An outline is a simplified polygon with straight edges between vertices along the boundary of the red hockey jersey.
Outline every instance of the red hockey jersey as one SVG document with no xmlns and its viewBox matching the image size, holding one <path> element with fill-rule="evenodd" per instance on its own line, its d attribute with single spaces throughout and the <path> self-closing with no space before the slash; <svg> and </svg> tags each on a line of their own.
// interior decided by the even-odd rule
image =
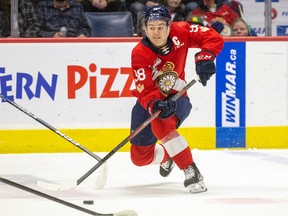
<svg viewBox="0 0 288 216">
<path fill-rule="evenodd" d="M 170 42 L 172 43 L 172 47 L 167 55 L 163 55 L 157 54 L 147 42 L 145 37 L 136 45 L 132 51 L 131 58 L 131 62 L 134 75 L 134 79 L 136 88 L 133 92 L 134 96 L 136 96 L 143 107 L 148 110 L 149 101 L 150 102 L 156 99 L 165 99 L 170 94 L 176 93 L 186 85 L 185 76 L 185 70 L 186 60 L 189 48 L 199 48 L 203 50 L 208 50 L 212 52 L 216 55 L 218 55 L 222 49 L 224 42 L 222 36 L 212 29 L 211 28 L 198 25 L 191 25 L 187 22 L 172 22 L 169 37 Z"/>
</svg>

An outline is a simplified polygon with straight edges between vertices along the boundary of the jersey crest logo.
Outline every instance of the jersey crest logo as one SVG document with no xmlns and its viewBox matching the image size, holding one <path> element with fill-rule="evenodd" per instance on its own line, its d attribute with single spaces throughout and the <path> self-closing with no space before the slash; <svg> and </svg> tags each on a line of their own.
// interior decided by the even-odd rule
<svg viewBox="0 0 288 216">
<path fill-rule="evenodd" d="M 163 67 L 162 72 L 157 78 L 157 84 L 159 89 L 162 94 L 167 95 L 169 94 L 171 90 L 174 86 L 178 77 L 178 75 L 177 73 L 173 71 L 175 66 L 174 65 L 173 63 L 169 62 L 167 62 Z"/>
</svg>

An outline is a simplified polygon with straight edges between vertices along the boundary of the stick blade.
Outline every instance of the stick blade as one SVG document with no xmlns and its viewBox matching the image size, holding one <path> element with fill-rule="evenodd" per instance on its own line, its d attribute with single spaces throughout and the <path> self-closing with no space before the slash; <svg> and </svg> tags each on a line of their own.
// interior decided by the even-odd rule
<svg viewBox="0 0 288 216">
<path fill-rule="evenodd" d="M 78 181 L 74 181 L 59 183 L 45 181 L 39 180 L 37 182 L 37 186 L 43 189 L 54 191 L 64 191 L 71 190 L 77 187 L 78 185 Z M 104 187 L 106 183 L 107 179 L 107 175 L 108 169 L 106 162 L 99 167 L 99 171 L 96 180 L 95 185 L 97 189 L 100 189 Z"/>
<path fill-rule="evenodd" d="M 105 185 L 107 180 L 108 172 L 108 167 L 106 163 L 104 163 L 99 167 L 98 172 L 98 173 L 95 184 L 97 190 L 98 189 L 102 189 Z"/>
<path fill-rule="evenodd" d="M 113 216 L 137 216 L 138 214 L 133 210 L 124 210 L 126 211 L 122 211 L 117 213 L 113 213 Z"/>
<path fill-rule="evenodd" d="M 37 182 L 37 186 L 44 189 L 48 190 L 57 191 L 65 191 L 75 189 L 73 188 L 77 187 L 77 183 L 76 181 L 72 182 L 68 182 L 59 184 L 55 183 L 49 182 L 38 180 Z"/>
</svg>

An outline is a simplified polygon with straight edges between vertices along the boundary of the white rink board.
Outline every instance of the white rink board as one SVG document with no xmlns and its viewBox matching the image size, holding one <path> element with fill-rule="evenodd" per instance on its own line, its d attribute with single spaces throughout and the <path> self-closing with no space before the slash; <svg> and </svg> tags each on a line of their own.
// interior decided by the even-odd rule
<svg viewBox="0 0 288 216">
<path fill-rule="evenodd" d="M 3 76 L 12 75 L 12 79 L 5 82 L 5 86 L 11 86 L 12 90 L 8 91 L 8 96 L 13 96 L 16 102 L 36 115 L 52 124 L 57 128 L 128 128 L 130 124 L 130 111 L 135 102 L 135 97 L 123 97 L 101 98 L 102 93 L 110 77 L 99 73 L 104 69 L 113 69 L 118 71 L 110 90 L 117 91 L 120 95 L 128 78 L 127 74 L 120 74 L 121 68 L 130 68 L 130 53 L 136 42 L 106 43 L 75 43 L 0 43 L 0 67 L 5 68 L 5 73 L 0 73 L 1 84 L 0 89 L 3 93 Z M 246 126 L 288 125 L 288 62 L 288 42 L 254 42 L 246 42 L 246 115 Z M 213 77 L 205 88 L 200 84 L 192 86 L 189 92 L 193 106 L 193 111 L 183 126 L 210 127 L 215 125 L 215 77 Z M 0 103 L 0 129 L 31 129 L 43 127 L 27 116 L 6 103 Z M 38 73 L 41 73 L 47 82 L 51 82 L 53 75 L 57 77 L 57 82 L 54 101 L 42 88 L 40 96 L 29 99 L 23 88 L 20 99 L 15 99 L 16 95 L 22 88 L 15 84 L 19 81 L 16 75 L 20 73 L 34 78 L 30 88 L 35 94 Z M 76 99 L 68 99 L 67 67 L 73 65 L 79 66 L 87 70 L 88 79 L 83 87 L 76 91 Z M 193 54 L 199 50 L 193 49 L 187 61 L 187 82 L 195 76 Z M 89 80 L 91 76 L 97 79 L 97 98 L 89 98 Z M 89 64 L 96 64 L 97 68 L 95 73 L 90 72 Z M 79 81 L 80 76 L 75 76 L 76 82 Z M 135 85 L 131 85 L 132 90 Z"/>
<path fill-rule="evenodd" d="M 253 43 L 247 43 L 247 48 L 246 65 L 247 63 L 246 74 L 247 84 L 246 91 L 246 117 L 248 126 L 261 126 L 270 125 L 268 126 L 284 125 L 288 125 L 288 43 L 278 42 L 273 42 L 269 43 L 265 42 L 257 42 Z"/>
<path fill-rule="evenodd" d="M 13 90 L 9 95 L 15 94 L 16 72 L 23 71 L 32 75 L 36 79 L 38 71 L 44 74 L 47 80 L 51 80 L 52 74 L 57 74 L 58 78 L 54 102 L 44 91 L 40 98 L 32 98 L 30 101 L 24 93 L 23 98 L 14 101 L 41 118 L 46 119 L 50 122 L 58 127 L 114 127 L 127 127 L 127 119 L 129 119 L 129 111 L 135 100 L 135 98 L 89 99 L 89 80 L 76 94 L 76 99 L 67 99 L 67 65 L 75 65 L 84 67 L 88 70 L 88 66 L 92 63 L 96 64 L 98 68 L 96 73 L 88 72 L 88 76 L 97 76 L 97 90 L 100 94 L 103 90 L 104 86 L 107 82 L 108 76 L 100 75 L 100 68 L 111 68 L 130 67 L 130 51 L 134 43 L 125 43 L 120 44 L 114 43 L 73 43 L 54 43 L 48 44 L 1 44 L 1 62 L 6 68 L 6 74 L 12 74 L 13 80 L 10 82 Z M 1 127 L 7 128 L 7 124 L 12 128 L 16 127 L 18 128 L 37 127 L 34 121 L 29 119 L 24 115 L 7 104 L 6 106 L 1 105 Z M 121 91 L 127 79 L 127 75 L 118 75 L 111 89 Z M 7 52 L 13 54 L 13 58 L 9 55 L 3 55 Z M 15 65 L 15 59 L 20 60 Z M 37 83 L 33 83 L 34 89 Z"/>
</svg>

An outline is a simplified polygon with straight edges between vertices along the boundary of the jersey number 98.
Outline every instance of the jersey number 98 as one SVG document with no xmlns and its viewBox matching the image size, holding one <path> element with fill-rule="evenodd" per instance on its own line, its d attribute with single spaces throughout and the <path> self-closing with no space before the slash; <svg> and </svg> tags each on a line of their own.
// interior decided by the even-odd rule
<svg viewBox="0 0 288 216">
<path fill-rule="evenodd" d="M 145 70 L 142 68 L 138 69 L 137 71 L 135 70 L 134 69 L 135 77 L 135 82 L 142 81 L 146 79 Z"/>
</svg>

